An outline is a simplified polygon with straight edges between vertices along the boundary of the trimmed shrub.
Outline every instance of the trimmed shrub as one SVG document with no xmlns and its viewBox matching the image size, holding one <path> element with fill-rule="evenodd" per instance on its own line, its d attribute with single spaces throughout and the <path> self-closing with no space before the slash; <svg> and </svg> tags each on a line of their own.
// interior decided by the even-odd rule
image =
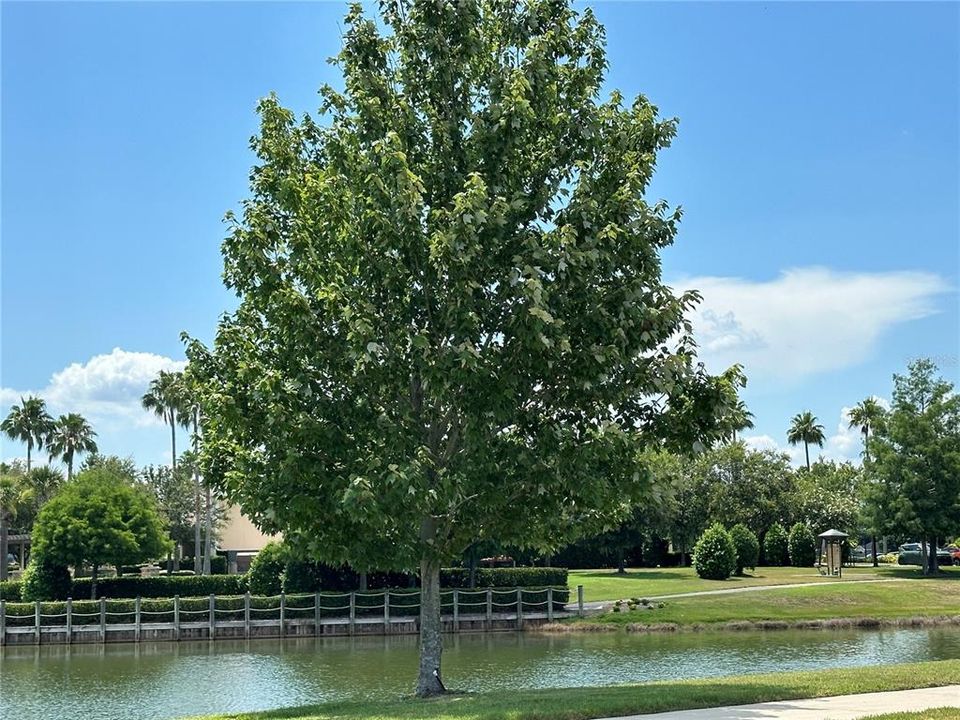
<svg viewBox="0 0 960 720">
<path fill-rule="evenodd" d="M 705 531 L 696 544 L 694 549 L 693 560 L 694 567 L 700 578 L 718 580 L 727 579 L 735 571 L 737 564 L 737 552 L 732 537 L 721 524 L 716 523 Z"/>
<path fill-rule="evenodd" d="M 0 600 L 4 600 L 12 602 L 20 602 L 22 598 L 21 591 L 21 580 L 12 580 L 10 581 L 4 581 L 0 582 Z"/>
<path fill-rule="evenodd" d="M 98 580 L 97 597 L 118 598 L 134 598 L 138 596 L 146 598 L 171 598 L 177 595 L 182 597 L 214 595 L 237 595 L 247 592 L 246 575 L 176 576 L 159 575 L 151 577 L 134 576 L 117 578 L 107 578 Z M 90 598 L 90 578 L 72 580 L 71 597 L 76 598 Z"/>
<path fill-rule="evenodd" d="M 255 557 L 246 576 L 250 593 L 257 595 L 274 595 L 280 593 L 282 589 L 282 578 L 288 559 L 288 553 L 284 545 L 279 542 L 269 542 Z"/>
<path fill-rule="evenodd" d="M 38 600 L 65 600 L 71 593 L 71 578 L 68 568 L 35 556 L 28 564 L 21 579 L 21 599 L 25 602 L 30 602 Z M 89 588 L 86 596 L 89 597 Z"/>
<path fill-rule="evenodd" d="M 736 553 L 736 561 L 735 574 L 742 575 L 745 568 L 754 569 L 757 564 L 759 553 L 759 542 L 755 534 L 743 524 L 737 524 L 731 529 L 729 533 L 735 547 Z"/>
<path fill-rule="evenodd" d="M 779 523 L 774 523 L 768 530 L 764 539 L 764 553 L 766 564 L 770 566 L 785 566 L 790 564 L 788 544 L 788 535 L 786 529 Z"/>
<path fill-rule="evenodd" d="M 796 567 L 812 567 L 816 560 L 816 539 L 809 527 L 802 523 L 797 522 L 790 530 L 788 541 L 789 556 L 791 564 Z"/>
</svg>

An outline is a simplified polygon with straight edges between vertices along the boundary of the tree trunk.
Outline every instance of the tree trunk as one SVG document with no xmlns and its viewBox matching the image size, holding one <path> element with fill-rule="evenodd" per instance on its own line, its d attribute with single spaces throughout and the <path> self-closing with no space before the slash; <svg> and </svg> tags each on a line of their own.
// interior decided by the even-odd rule
<svg viewBox="0 0 960 720">
<path fill-rule="evenodd" d="M 475 555 L 471 555 L 469 565 L 469 578 L 468 585 L 471 590 L 476 588 L 476 580 L 478 560 Z"/>
<path fill-rule="evenodd" d="M 806 441 L 804 443 L 805 449 L 806 467 L 809 472 L 811 468 L 810 466 L 809 449 L 809 445 Z"/>
<path fill-rule="evenodd" d="M 195 517 L 194 538 L 195 543 L 194 548 L 194 571 L 195 575 L 201 574 L 201 531 L 200 527 L 201 507 L 201 485 L 195 457 L 193 472 L 195 497 L 194 502 Z M 196 414 L 194 417 L 194 454 L 197 455 L 197 441 L 198 424 Z"/>
<path fill-rule="evenodd" d="M 172 568 L 174 572 L 179 572 L 180 568 L 180 563 L 182 555 L 182 545 L 179 541 L 175 545 L 173 553 L 173 563 Z"/>
<path fill-rule="evenodd" d="M 442 694 L 445 690 L 440 675 L 442 646 L 441 623 L 440 574 L 440 561 L 423 559 L 421 565 L 420 653 L 419 672 L 416 691 L 416 695 L 422 698 Z"/>
<path fill-rule="evenodd" d="M 921 561 L 922 571 L 924 575 L 930 575 L 929 569 L 928 548 L 925 536 L 921 534 L 920 550 L 921 554 Z"/>
<path fill-rule="evenodd" d="M 873 567 L 878 567 L 877 541 L 876 534 L 871 536 L 872 549 L 872 553 Z"/>
<path fill-rule="evenodd" d="M 620 549 L 618 561 L 618 565 L 617 574 L 625 574 L 625 562 L 624 551 Z"/>
<path fill-rule="evenodd" d="M 28 474 L 31 469 L 32 444 L 32 443 L 29 439 L 27 445 L 27 463 L 26 468 Z"/>
<path fill-rule="evenodd" d="M 95 561 L 92 566 L 91 583 L 91 594 L 90 599 L 96 601 L 97 597 L 98 569 L 99 569 L 98 565 Z"/>
<path fill-rule="evenodd" d="M 212 532 L 212 494 L 209 485 L 206 489 L 206 505 L 205 528 L 204 546 L 203 569 L 203 575 L 211 575 Z"/>
<path fill-rule="evenodd" d="M 176 434 L 175 415 L 171 414 L 170 420 L 171 430 L 171 449 L 172 447 L 171 466 L 174 474 L 176 471 Z"/>
<path fill-rule="evenodd" d="M 359 572 L 359 592 L 366 592 L 368 589 L 368 577 L 366 572 Z"/>
<path fill-rule="evenodd" d="M 116 566 L 115 564 L 116 572 L 116 577 L 119 578 L 123 576 L 122 566 L 121 564 L 117 564 Z"/>
<path fill-rule="evenodd" d="M 3 511 L 0 509 L 0 581 L 4 581 L 8 579 L 8 530 Z"/>
<path fill-rule="evenodd" d="M 937 540 L 936 536 L 932 536 L 930 539 L 928 560 L 930 569 L 930 574 L 935 575 L 939 572 L 939 568 L 937 554 Z"/>
<path fill-rule="evenodd" d="M 67 456 L 67 471 L 68 469 L 67 478 L 68 483 L 72 479 L 73 463 L 73 457 L 72 453 Z"/>
</svg>

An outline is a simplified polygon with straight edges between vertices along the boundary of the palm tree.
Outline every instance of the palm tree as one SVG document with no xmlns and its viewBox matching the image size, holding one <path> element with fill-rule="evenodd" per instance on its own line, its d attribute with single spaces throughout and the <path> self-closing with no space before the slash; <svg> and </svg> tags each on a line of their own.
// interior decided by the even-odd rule
<svg viewBox="0 0 960 720">
<path fill-rule="evenodd" d="M 96 453 L 98 449 L 95 440 L 96 434 L 86 419 L 76 413 L 71 413 L 66 415 L 61 415 L 56 422 L 48 440 L 48 448 L 51 454 L 61 457 L 67 465 L 67 481 L 72 479 L 74 456 L 83 453 Z"/>
<path fill-rule="evenodd" d="M 141 401 L 143 408 L 154 413 L 170 426 L 171 432 L 171 461 L 172 470 L 176 472 L 176 430 L 183 405 L 183 393 L 182 372 L 170 372 L 161 370 L 157 378 L 151 381 L 148 392 L 143 395 Z"/>
<path fill-rule="evenodd" d="M 865 461 L 869 462 L 869 440 L 871 434 L 882 420 L 885 414 L 883 407 L 872 397 L 860 402 L 849 411 L 849 428 L 859 428 L 863 436 Z"/>
<path fill-rule="evenodd" d="M 863 400 L 850 410 L 848 428 L 858 427 L 863 435 L 864 453 L 864 473 L 866 473 L 870 462 L 869 447 L 870 433 L 874 431 L 883 419 L 885 412 L 881 405 L 874 398 L 870 397 Z M 877 546 L 877 540 L 876 535 L 871 535 L 873 567 L 878 567 Z"/>
<path fill-rule="evenodd" d="M 730 414 L 729 421 L 731 429 L 731 437 L 733 442 L 737 442 L 737 434 L 743 430 L 755 428 L 753 420 L 754 415 L 746 406 L 742 399 L 738 399 Z"/>
<path fill-rule="evenodd" d="M 27 472 L 31 470 L 31 459 L 33 447 L 42 448 L 53 426 L 53 419 L 46 410 L 46 405 L 43 399 L 33 396 L 29 396 L 25 399 L 21 397 L 20 406 L 14 405 L 8 415 L 0 425 L 0 429 L 12 440 L 24 442 L 27 448 Z"/>
<path fill-rule="evenodd" d="M 810 470 L 809 444 L 813 443 L 822 448 L 825 440 L 824 429 L 817 421 L 818 420 L 809 410 L 795 416 L 792 420 L 787 436 L 788 441 L 791 445 L 804 444 L 807 469 Z"/>
<path fill-rule="evenodd" d="M 23 486 L 20 477 L 12 475 L 0 475 L 0 581 L 8 580 L 8 528 L 12 519 L 16 517 L 19 507 L 29 502 L 30 496 L 29 490 Z"/>
<path fill-rule="evenodd" d="M 181 421 L 184 427 L 192 430 L 193 454 L 191 463 L 194 485 L 195 522 L 194 529 L 195 550 L 194 555 L 194 574 L 210 575 L 211 570 L 210 557 L 212 549 L 212 493 L 208 484 L 206 488 L 203 548 L 203 553 L 201 561 L 201 530 L 200 525 L 201 503 L 201 479 L 199 473 L 199 447 L 200 431 L 199 426 L 200 410 L 195 387 L 188 372 L 184 380 L 184 394 Z"/>
</svg>

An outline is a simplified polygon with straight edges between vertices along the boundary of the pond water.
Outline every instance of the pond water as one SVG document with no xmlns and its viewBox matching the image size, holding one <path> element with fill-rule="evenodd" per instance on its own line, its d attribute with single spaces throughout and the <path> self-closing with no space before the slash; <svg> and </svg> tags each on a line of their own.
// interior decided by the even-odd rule
<svg viewBox="0 0 960 720">
<path fill-rule="evenodd" d="M 0 719 L 73 720 L 160 720 L 197 714 L 235 712 L 359 697 L 395 698 L 410 692 L 417 663 L 416 636 L 266 640 L 77 646 L 6 647 L 0 650 Z M 795 631 L 643 635 L 626 633 L 549 635 L 532 633 L 468 634 L 445 636 L 444 679 L 448 687 L 472 691 L 605 685 L 656 680 L 960 658 L 960 628 L 947 628 L 868 631 Z"/>
</svg>

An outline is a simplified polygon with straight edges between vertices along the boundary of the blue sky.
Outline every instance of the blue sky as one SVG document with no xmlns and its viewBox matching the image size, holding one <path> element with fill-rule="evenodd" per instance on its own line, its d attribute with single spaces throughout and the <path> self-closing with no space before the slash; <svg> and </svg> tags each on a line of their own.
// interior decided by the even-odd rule
<svg viewBox="0 0 960 720">
<path fill-rule="evenodd" d="M 665 115 L 680 117 L 679 137 L 661 157 L 651 193 L 686 209 L 678 242 L 665 256 L 666 277 L 677 287 L 700 287 L 705 301 L 694 317 L 706 362 L 714 370 L 742 360 L 751 379 L 744 396 L 757 418 L 748 441 L 758 447 L 782 447 L 790 416 L 810 408 L 827 427 L 827 457 L 855 458 L 860 450 L 856 434 L 842 430 L 842 410 L 867 395 L 889 396 L 891 375 L 919 355 L 935 357 L 948 377 L 960 381 L 960 250 L 960 102 L 960 5 L 952 3 L 603 3 L 593 5 L 608 31 L 609 87 L 650 97 Z M 221 216 L 247 195 L 248 139 L 256 131 L 255 102 L 272 90 L 296 112 L 316 110 L 318 86 L 339 79 L 325 59 L 338 51 L 344 6 L 338 3 L 2 3 L 2 212 L 2 359 L 0 399 L 3 414 L 22 393 L 41 392 L 56 412 L 80 411 L 93 421 L 103 449 L 149 463 L 169 461 L 168 434 L 138 407 L 138 398 L 157 371 L 182 361 L 181 330 L 209 341 L 219 314 L 234 303 L 220 282 Z M 22 456 L 22 447 L 3 439 L 2 458 Z"/>
</svg>

